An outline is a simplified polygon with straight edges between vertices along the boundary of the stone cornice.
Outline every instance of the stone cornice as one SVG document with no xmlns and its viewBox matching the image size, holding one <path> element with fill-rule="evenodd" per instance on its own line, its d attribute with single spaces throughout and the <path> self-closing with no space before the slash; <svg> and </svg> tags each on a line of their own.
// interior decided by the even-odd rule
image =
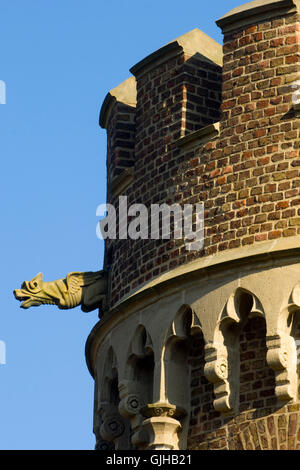
<svg viewBox="0 0 300 470">
<path fill-rule="evenodd" d="M 86 360 L 89 371 L 93 376 L 92 358 L 97 348 L 94 340 L 98 337 L 96 343 L 99 344 L 99 334 L 101 329 L 100 337 L 104 337 L 120 320 L 120 314 L 124 319 L 124 314 L 129 315 L 132 310 L 143 307 L 156 301 L 168 290 L 182 290 L 183 281 L 189 282 L 204 277 L 213 272 L 223 271 L 227 269 L 233 270 L 246 265 L 251 269 L 254 265 L 258 265 L 263 269 L 272 266 L 275 262 L 279 262 L 282 257 L 287 265 L 287 257 L 290 263 L 295 263 L 300 262 L 300 237 L 297 236 L 286 239 L 282 238 L 276 240 L 264 242 L 248 247 L 237 248 L 223 252 L 194 261 L 168 272 L 137 289 L 113 307 L 93 328 L 86 342 Z"/>
<path fill-rule="evenodd" d="M 135 77 L 140 76 L 169 59 L 183 52 L 191 56 L 198 54 L 202 56 L 203 60 L 213 62 L 221 66 L 223 61 L 222 46 L 204 33 L 198 29 L 194 29 L 152 53 L 132 67 L 130 71 Z"/>
<path fill-rule="evenodd" d="M 199 145 L 206 143 L 219 135 L 220 125 L 219 121 L 215 123 L 204 127 L 181 138 L 173 143 L 179 147 L 184 147 L 184 148 L 192 146 Z"/>
<path fill-rule="evenodd" d="M 215 23 L 226 33 L 239 28 L 245 26 L 265 20 L 271 19 L 278 16 L 290 13 L 296 12 L 299 5 L 299 0 L 254 0 L 238 7 L 234 8 L 218 20 Z"/>
</svg>

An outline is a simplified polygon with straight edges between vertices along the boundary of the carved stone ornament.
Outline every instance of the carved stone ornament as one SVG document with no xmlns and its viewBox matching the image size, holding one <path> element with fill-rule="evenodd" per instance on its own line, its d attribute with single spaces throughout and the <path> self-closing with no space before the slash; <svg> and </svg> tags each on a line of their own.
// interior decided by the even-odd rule
<svg viewBox="0 0 300 470">
<path fill-rule="evenodd" d="M 126 418 L 129 419 L 136 415 L 140 413 L 141 408 L 145 406 L 145 403 L 141 400 L 139 396 L 135 394 L 130 394 L 124 398 L 120 401 L 119 408 L 120 414 Z"/>
<path fill-rule="evenodd" d="M 114 443 L 112 442 L 107 441 L 103 439 L 100 433 L 100 426 L 97 426 L 95 430 L 94 431 L 96 439 L 95 450 L 102 451 L 110 451 L 114 450 Z"/>
<path fill-rule="evenodd" d="M 221 354 L 228 354 L 222 343 L 218 346 L 216 343 L 215 345 L 207 345 L 205 348 L 205 358 L 206 362 L 205 367 L 205 376 L 210 382 L 214 384 L 214 391 L 215 397 L 214 404 L 214 408 L 218 411 L 225 414 L 229 414 L 233 411 L 234 405 L 232 392 L 228 378 L 229 375 L 227 358 Z"/>
<path fill-rule="evenodd" d="M 44 283 L 42 273 L 40 273 L 30 281 L 24 281 L 20 289 L 14 290 L 14 294 L 17 300 L 21 301 L 21 307 L 26 309 L 32 306 L 39 306 L 43 304 L 48 304 L 57 305 L 59 309 L 70 309 L 80 305 L 83 311 L 88 312 L 100 307 L 106 302 L 107 288 L 107 273 L 105 271 L 89 272 L 84 273 L 76 272 L 69 273 L 66 278 Z"/>
<path fill-rule="evenodd" d="M 118 414 L 114 414 L 116 415 L 111 415 L 104 419 L 104 420 L 101 426 L 100 431 L 102 438 L 106 440 L 107 441 L 113 441 L 124 433 L 125 428 L 124 423 L 121 418 Z"/>
<path fill-rule="evenodd" d="M 295 345 L 295 341 L 290 335 L 281 333 L 280 335 L 272 336 L 267 337 L 267 346 L 268 350 L 267 355 L 267 361 L 269 365 L 275 372 L 275 394 L 280 400 L 285 401 L 295 400 L 297 397 L 297 379 L 296 364 L 297 358 Z"/>
<path fill-rule="evenodd" d="M 297 400 L 297 385 L 298 381 L 297 368 L 297 349 L 295 339 L 291 334 L 293 314 L 300 310 L 300 283 L 297 283 L 290 295 L 288 303 L 282 310 L 277 320 L 276 326 L 267 338 L 267 361 L 269 365 L 275 372 L 275 393 L 278 398 L 283 401 Z"/>
<path fill-rule="evenodd" d="M 131 441 L 134 446 L 140 449 L 144 449 L 144 448 L 147 443 L 147 435 L 141 426 L 143 418 L 140 412 L 141 408 L 145 406 L 145 402 L 141 398 L 139 394 L 129 392 L 128 387 L 131 383 L 127 380 L 119 382 L 119 397 L 120 395 L 119 411 L 120 415 L 130 422 L 131 427 L 132 431 L 131 437 Z"/>
<path fill-rule="evenodd" d="M 113 442 L 109 442 L 102 439 L 98 439 L 97 441 L 96 439 L 95 450 L 102 451 L 112 451 L 114 450 L 114 446 Z"/>
<path fill-rule="evenodd" d="M 148 441 L 145 449 L 161 450 L 164 449 L 177 450 L 179 438 L 178 434 L 182 427 L 179 419 L 184 417 L 186 413 L 184 410 L 168 403 L 155 403 L 153 404 L 149 404 L 141 409 L 141 414 L 146 418 L 142 424 L 143 430 L 147 432 Z"/>
<path fill-rule="evenodd" d="M 141 409 L 141 413 L 144 417 L 148 418 L 160 416 L 163 417 L 167 417 L 182 418 L 186 413 L 184 409 L 177 407 L 174 405 L 167 403 L 160 403 L 158 402 L 153 404 L 149 404 L 145 406 Z"/>
</svg>

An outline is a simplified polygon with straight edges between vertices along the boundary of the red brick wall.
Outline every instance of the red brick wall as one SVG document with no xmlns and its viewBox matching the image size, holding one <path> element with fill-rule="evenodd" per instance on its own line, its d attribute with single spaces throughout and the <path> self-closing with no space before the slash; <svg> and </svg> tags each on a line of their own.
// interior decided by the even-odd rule
<svg viewBox="0 0 300 470">
<path fill-rule="evenodd" d="M 137 108 L 134 182 L 123 194 L 128 195 L 129 203 L 145 203 L 148 207 L 152 203 L 190 203 L 205 202 L 205 250 L 188 253 L 182 240 L 116 240 L 113 244 L 112 287 L 112 305 L 134 289 L 159 275 L 193 259 L 230 249 L 274 239 L 300 234 L 299 125 L 292 106 L 292 83 L 299 69 L 299 55 L 300 27 L 297 14 L 259 23 L 225 36 L 224 41 L 224 56 L 221 127 L 220 137 L 209 143 L 187 150 L 181 149 L 174 143 L 179 136 L 195 130 L 208 122 L 217 121 L 217 70 L 206 70 L 207 76 L 202 76 L 204 72 L 202 64 L 182 55 L 163 64 L 137 79 Z M 202 91 L 205 95 L 206 103 L 213 98 L 214 105 L 205 117 L 202 113 L 203 106 Z M 188 111 L 185 119 L 185 106 Z"/>
<path fill-rule="evenodd" d="M 153 160 L 159 156 L 166 153 L 166 145 L 187 134 L 213 122 L 219 121 L 220 115 L 221 87 L 221 68 L 211 62 L 203 60 L 200 55 L 189 56 L 183 53 L 171 58 L 159 65 L 153 64 L 153 68 L 144 74 L 142 69 L 137 75 L 137 112 L 136 157 L 137 161 L 147 156 Z"/>
<path fill-rule="evenodd" d="M 296 78 L 299 67 L 299 34 L 300 26 L 296 15 L 289 16 L 252 26 L 224 38 L 223 96 L 221 133 L 218 148 L 221 158 L 216 165 L 222 170 L 227 167 L 228 174 L 223 178 L 224 184 L 231 184 L 231 191 L 227 194 L 225 203 L 229 203 L 226 215 L 231 233 L 226 235 L 236 241 L 231 244 L 245 245 L 264 240 L 299 234 L 299 185 L 299 130 L 292 104 L 292 89 L 290 85 Z M 221 244 L 209 250 L 214 251 L 228 248 L 231 242 L 222 236 Z"/>
<path fill-rule="evenodd" d="M 182 54 L 152 68 L 147 74 L 137 75 L 137 99 L 136 122 L 135 161 L 134 183 L 121 193 L 128 196 L 128 204 L 143 203 L 149 208 L 152 203 L 171 203 L 181 202 L 183 191 L 171 194 L 169 190 L 178 174 L 178 169 L 185 158 L 173 144 L 179 137 L 213 122 L 218 121 L 220 116 L 221 68 L 215 64 L 207 62 L 196 55 L 192 57 Z M 180 249 L 176 248 L 174 240 L 128 240 L 118 240 L 107 243 L 107 250 L 111 250 L 113 260 L 112 271 L 112 305 L 134 288 L 165 271 L 171 269 L 187 260 L 186 253 L 178 260 Z M 184 184 L 187 188 L 190 184 L 190 175 L 186 175 Z M 118 208 L 118 196 L 110 200 Z"/>
<path fill-rule="evenodd" d="M 266 334 L 264 320 L 258 318 L 248 321 L 239 338 L 240 348 L 240 403 L 240 412 L 252 409 L 263 408 L 276 405 L 277 401 L 274 395 L 275 381 L 274 371 L 268 368 L 266 361 L 266 357 L 267 351 L 265 338 Z"/>
<path fill-rule="evenodd" d="M 135 128 L 135 116 L 136 110 L 134 107 L 115 101 L 115 102 L 109 114 L 109 117 L 107 125 L 107 174 L 109 183 L 108 186 L 108 202 L 111 202 L 110 187 L 110 183 L 124 171 L 124 169 L 134 166 Z"/>
</svg>

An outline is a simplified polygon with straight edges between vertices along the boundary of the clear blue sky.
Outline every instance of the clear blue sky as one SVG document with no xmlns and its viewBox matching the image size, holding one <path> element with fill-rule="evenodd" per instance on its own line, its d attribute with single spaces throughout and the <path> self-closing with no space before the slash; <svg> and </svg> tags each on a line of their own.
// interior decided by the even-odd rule
<svg viewBox="0 0 300 470">
<path fill-rule="evenodd" d="M 177 0 L 110 0 L 1 0 L 0 55 L 0 79 L 5 81 L 7 88 L 7 104 L 0 106 L 1 199 L 1 297 L 0 340 L 5 341 L 7 350 L 7 363 L 0 366 L 0 449 L 94 449 L 94 437 L 92 433 L 93 381 L 85 365 L 84 349 L 87 336 L 98 319 L 97 312 L 84 313 L 79 309 L 62 311 L 50 306 L 21 310 L 12 293 L 25 280 L 29 280 L 42 270 L 45 280 L 59 279 L 71 271 L 98 270 L 102 268 L 103 242 L 96 238 L 96 206 L 105 202 L 106 186 L 106 134 L 98 125 L 99 110 L 107 92 L 129 77 L 129 68 L 150 53 L 179 36 L 197 27 L 221 43 L 223 37 L 214 22 L 230 9 L 241 4 L 242 0 L 181 1 Z"/>
</svg>

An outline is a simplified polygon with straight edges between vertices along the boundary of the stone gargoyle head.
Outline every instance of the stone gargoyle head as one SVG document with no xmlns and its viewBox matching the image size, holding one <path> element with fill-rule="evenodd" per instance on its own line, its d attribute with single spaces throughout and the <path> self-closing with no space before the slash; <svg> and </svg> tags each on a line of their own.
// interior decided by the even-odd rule
<svg viewBox="0 0 300 470">
<path fill-rule="evenodd" d="M 20 306 L 25 309 L 34 306 L 38 306 L 45 303 L 46 300 L 49 300 L 49 303 L 55 303 L 50 301 L 53 299 L 43 289 L 43 274 L 39 272 L 32 280 L 28 281 L 24 281 L 21 286 L 21 289 L 14 290 L 14 295 L 16 299 L 22 302 Z"/>
<path fill-rule="evenodd" d="M 49 304 L 56 305 L 61 309 L 66 309 L 73 308 L 80 305 L 83 311 L 87 312 L 103 307 L 106 303 L 107 290 L 108 286 L 107 272 L 103 271 L 96 272 L 71 272 L 64 278 L 49 282 L 44 282 L 42 273 L 37 274 L 31 281 L 24 281 L 19 289 L 14 290 L 14 295 L 16 299 L 22 302 L 21 307 L 26 309 L 32 306 L 38 306 L 42 304 Z"/>
</svg>

